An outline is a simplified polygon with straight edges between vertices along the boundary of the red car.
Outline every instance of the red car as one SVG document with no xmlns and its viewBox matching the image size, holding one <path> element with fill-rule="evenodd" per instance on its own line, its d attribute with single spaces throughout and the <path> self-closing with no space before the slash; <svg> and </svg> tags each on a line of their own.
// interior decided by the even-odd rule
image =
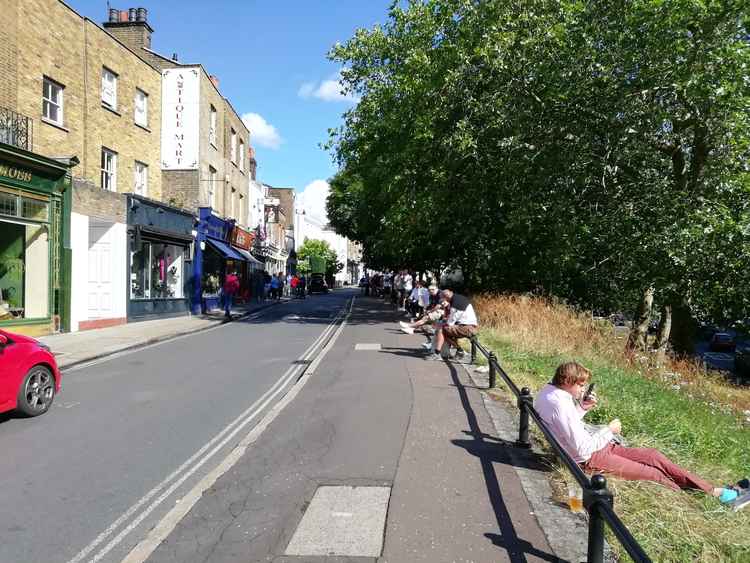
<svg viewBox="0 0 750 563">
<path fill-rule="evenodd" d="M 19 335 L 0 330 L 0 413 L 16 409 L 27 416 L 35 416 L 45 413 L 51 406 L 55 396 L 61 387 L 61 375 L 55 359 L 48 346 L 28 336 Z"/>
</svg>

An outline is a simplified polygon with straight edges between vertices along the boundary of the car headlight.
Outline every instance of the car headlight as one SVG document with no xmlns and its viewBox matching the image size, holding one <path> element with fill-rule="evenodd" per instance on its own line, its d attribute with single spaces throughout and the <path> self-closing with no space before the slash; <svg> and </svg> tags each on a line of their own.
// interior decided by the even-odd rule
<svg viewBox="0 0 750 563">
<path fill-rule="evenodd" d="M 51 348 L 47 345 L 41 342 L 37 341 L 38 346 L 49 353 L 51 353 Z"/>
</svg>

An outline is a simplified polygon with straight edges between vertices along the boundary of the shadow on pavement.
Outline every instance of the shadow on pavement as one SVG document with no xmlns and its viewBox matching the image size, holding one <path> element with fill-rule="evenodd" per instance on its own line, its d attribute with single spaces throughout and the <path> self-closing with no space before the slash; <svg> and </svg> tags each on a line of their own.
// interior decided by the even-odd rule
<svg viewBox="0 0 750 563">
<path fill-rule="evenodd" d="M 475 413 L 468 396 L 465 386 L 461 383 L 456 367 L 449 363 L 450 374 L 454 384 L 458 391 L 463 408 L 466 414 L 470 430 L 466 433 L 471 436 L 472 440 L 454 440 L 453 443 L 479 458 L 489 498 L 495 514 L 500 534 L 492 533 L 484 534 L 496 546 L 504 548 L 511 562 L 526 562 L 526 555 L 530 555 L 546 561 L 557 562 L 562 561 L 556 556 L 538 549 L 527 541 L 518 537 L 510 515 L 504 501 L 493 465 L 496 462 L 513 465 L 508 455 L 503 453 L 503 446 L 508 446 L 507 442 L 494 438 L 492 443 L 486 441 L 486 434 L 481 430 Z"/>
</svg>

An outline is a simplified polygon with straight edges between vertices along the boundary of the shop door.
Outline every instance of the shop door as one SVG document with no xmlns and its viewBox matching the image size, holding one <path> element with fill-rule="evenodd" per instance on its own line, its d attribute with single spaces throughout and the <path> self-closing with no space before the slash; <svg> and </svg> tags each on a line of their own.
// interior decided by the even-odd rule
<svg viewBox="0 0 750 563">
<path fill-rule="evenodd" d="M 102 224 L 91 224 L 89 230 L 89 253 L 88 260 L 89 270 L 88 313 L 89 319 L 110 318 L 114 317 L 112 296 L 113 286 L 111 237 L 110 226 Z"/>
</svg>

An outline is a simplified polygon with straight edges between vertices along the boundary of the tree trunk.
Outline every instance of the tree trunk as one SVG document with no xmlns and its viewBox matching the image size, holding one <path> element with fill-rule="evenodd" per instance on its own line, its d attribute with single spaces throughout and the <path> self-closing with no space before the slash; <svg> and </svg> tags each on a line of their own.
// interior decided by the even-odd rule
<svg viewBox="0 0 750 563">
<path fill-rule="evenodd" d="M 647 346 L 647 335 L 653 303 L 654 287 L 649 287 L 644 292 L 638 308 L 637 315 L 630 332 L 626 348 L 628 351 L 632 352 L 636 350 L 645 351 Z"/>
<path fill-rule="evenodd" d="M 657 367 L 661 367 L 663 364 L 670 335 L 672 322 L 672 305 L 668 304 L 663 304 L 661 312 L 661 316 L 657 334 L 653 347 L 655 354 L 655 362 Z"/>
</svg>

